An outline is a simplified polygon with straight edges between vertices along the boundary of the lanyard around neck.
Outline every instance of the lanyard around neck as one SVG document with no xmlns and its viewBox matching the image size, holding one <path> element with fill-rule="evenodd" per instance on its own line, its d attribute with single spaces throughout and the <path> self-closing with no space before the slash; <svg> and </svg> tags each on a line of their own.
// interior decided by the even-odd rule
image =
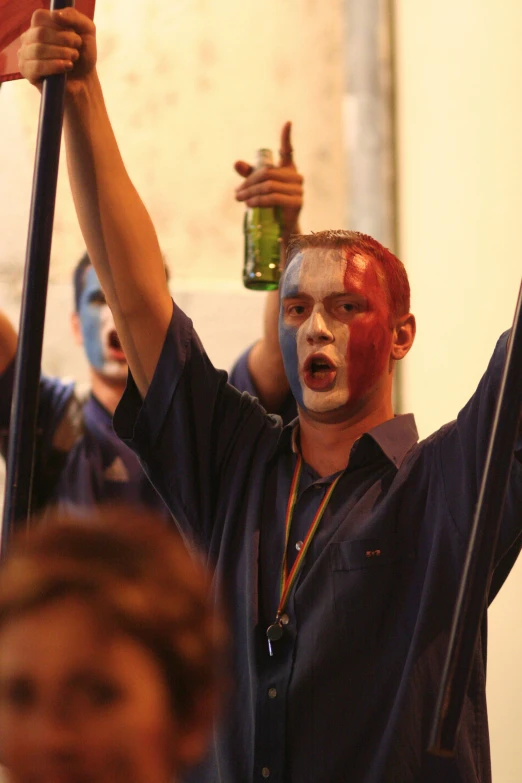
<svg viewBox="0 0 522 783">
<path fill-rule="evenodd" d="M 285 520 L 285 540 L 280 579 L 280 598 L 275 621 L 266 631 L 269 642 L 269 651 L 272 656 L 271 642 L 281 638 L 283 630 L 281 619 L 290 594 L 296 582 L 299 573 L 303 565 L 305 557 L 328 503 L 341 476 L 340 473 L 331 483 L 314 516 L 302 545 L 292 567 L 288 573 L 287 563 L 288 546 L 292 521 L 298 494 L 299 482 L 302 470 L 302 455 L 298 454 L 290 489 Z"/>
</svg>

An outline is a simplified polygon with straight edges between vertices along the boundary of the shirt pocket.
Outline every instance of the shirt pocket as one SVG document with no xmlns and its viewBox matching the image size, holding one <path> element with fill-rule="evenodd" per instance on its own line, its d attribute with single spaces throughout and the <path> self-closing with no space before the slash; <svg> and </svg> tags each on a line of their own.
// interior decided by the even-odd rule
<svg viewBox="0 0 522 783">
<path fill-rule="evenodd" d="M 403 567 L 406 556 L 385 544 L 374 539 L 346 541 L 330 544 L 331 577 L 333 582 L 333 591 L 336 620 L 343 631 L 346 644 L 351 651 L 367 652 L 374 648 L 384 633 L 389 632 L 393 619 L 392 609 L 402 582 Z"/>
</svg>

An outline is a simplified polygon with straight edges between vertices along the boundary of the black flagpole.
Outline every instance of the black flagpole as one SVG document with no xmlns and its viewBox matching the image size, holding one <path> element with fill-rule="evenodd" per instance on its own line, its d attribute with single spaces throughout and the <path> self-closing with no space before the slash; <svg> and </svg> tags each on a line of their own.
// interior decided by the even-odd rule
<svg viewBox="0 0 522 783">
<path fill-rule="evenodd" d="M 65 75 L 54 75 L 44 80 L 42 91 L 26 256 L 19 333 L 11 411 L 4 508 L 0 543 L 3 552 L 12 533 L 17 528 L 29 524 L 34 453 L 42 347 L 56 191 L 64 106 Z M 51 10 L 58 10 L 73 5 L 73 0 L 51 0 Z"/>
<path fill-rule="evenodd" d="M 493 423 L 485 466 L 453 619 L 448 648 L 429 743 L 429 752 L 439 756 L 451 756 L 454 752 L 462 708 L 469 683 L 473 656 L 481 622 L 486 611 L 494 558 L 521 412 L 522 398 L 522 290 L 521 286 Z"/>
</svg>

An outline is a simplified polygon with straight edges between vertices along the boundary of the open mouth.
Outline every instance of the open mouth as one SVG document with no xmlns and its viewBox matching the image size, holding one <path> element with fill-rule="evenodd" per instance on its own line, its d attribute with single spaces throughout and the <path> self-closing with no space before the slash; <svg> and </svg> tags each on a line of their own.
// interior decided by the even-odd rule
<svg viewBox="0 0 522 783">
<path fill-rule="evenodd" d="M 122 362 L 127 361 L 124 353 L 116 330 L 111 330 L 108 336 L 108 343 L 109 353 L 112 359 Z"/>
<path fill-rule="evenodd" d="M 333 361 L 327 356 L 323 354 L 313 354 L 306 359 L 303 369 L 303 378 L 306 385 L 311 389 L 317 391 L 322 391 L 329 390 L 334 384 L 337 372 L 337 368 Z"/>
</svg>

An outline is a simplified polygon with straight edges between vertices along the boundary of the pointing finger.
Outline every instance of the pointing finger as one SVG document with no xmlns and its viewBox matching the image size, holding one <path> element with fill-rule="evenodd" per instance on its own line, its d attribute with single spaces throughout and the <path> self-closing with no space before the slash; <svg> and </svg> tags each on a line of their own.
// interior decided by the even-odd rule
<svg viewBox="0 0 522 783">
<path fill-rule="evenodd" d="M 280 151 L 280 159 L 279 166 L 289 166 L 293 164 L 293 149 L 291 145 L 291 131 L 292 123 L 288 120 L 283 126 L 281 133 Z"/>
</svg>

